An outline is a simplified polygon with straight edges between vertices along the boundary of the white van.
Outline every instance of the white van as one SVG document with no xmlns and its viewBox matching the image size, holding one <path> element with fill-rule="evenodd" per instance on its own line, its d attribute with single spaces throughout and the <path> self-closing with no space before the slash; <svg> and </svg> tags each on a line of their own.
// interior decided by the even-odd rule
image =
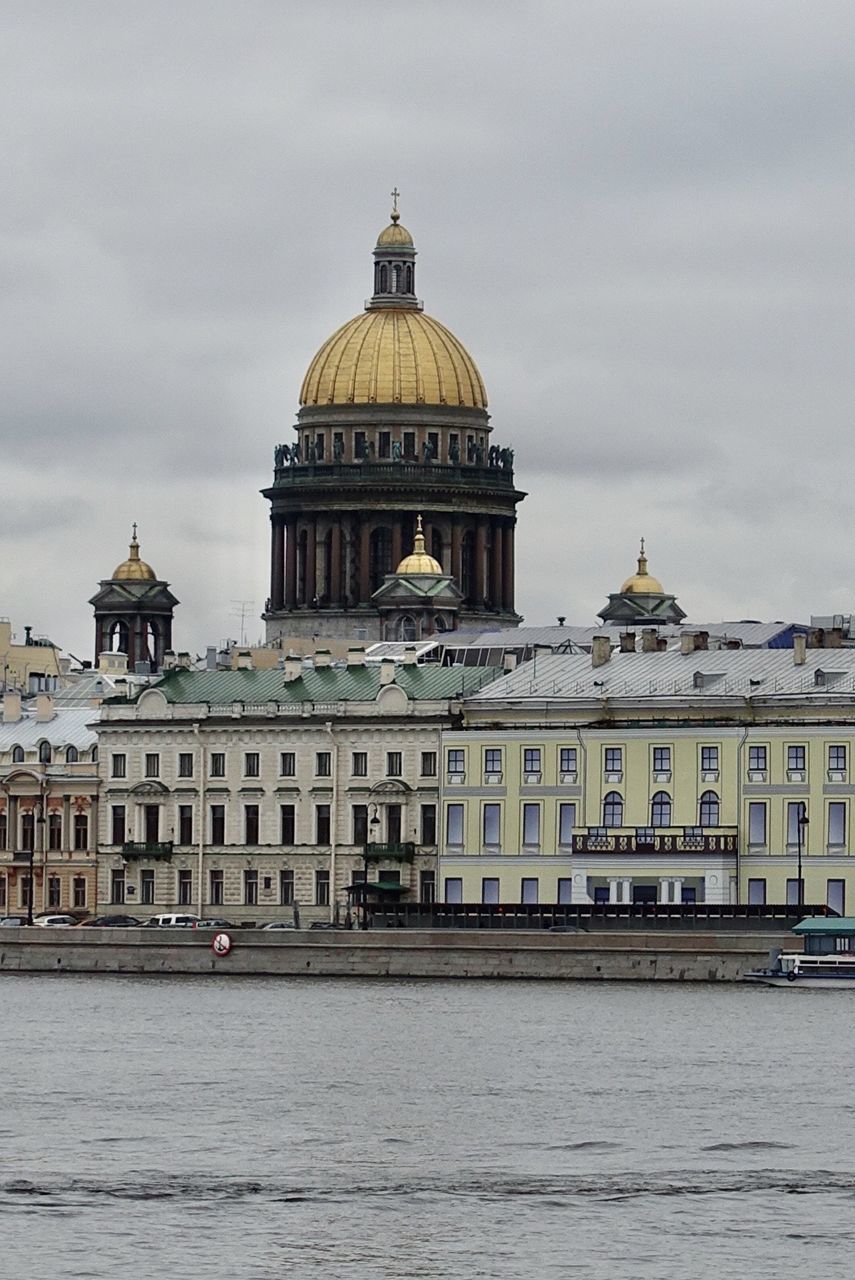
<svg viewBox="0 0 855 1280">
<path fill-rule="evenodd" d="M 186 914 L 167 913 L 157 915 L 146 921 L 143 927 L 195 928 L 201 923 L 200 918 L 194 915 Z"/>
</svg>

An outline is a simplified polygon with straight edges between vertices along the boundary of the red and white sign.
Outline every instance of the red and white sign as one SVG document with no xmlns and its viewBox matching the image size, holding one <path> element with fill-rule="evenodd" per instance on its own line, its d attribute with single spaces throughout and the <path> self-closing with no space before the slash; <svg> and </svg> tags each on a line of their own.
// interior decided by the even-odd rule
<svg viewBox="0 0 855 1280">
<path fill-rule="evenodd" d="M 232 941 L 229 933 L 220 932 L 215 935 L 211 943 L 211 948 L 215 955 L 223 957 L 228 955 L 232 947 Z"/>
</svg>

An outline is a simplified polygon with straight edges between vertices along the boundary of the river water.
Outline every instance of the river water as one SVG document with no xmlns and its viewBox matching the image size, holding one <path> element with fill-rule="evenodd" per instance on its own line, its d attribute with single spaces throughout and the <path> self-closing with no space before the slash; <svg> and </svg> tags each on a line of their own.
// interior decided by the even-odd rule
<svg viewBox="0 0 855 1280">
<path fill-rule="evenodd" d="M 0 1277 L 18 1280 L 53 1278 L 377 1280 L 583 1277 L 588 1280 L 816 1279 L 851 1275 L 855 1221 L 853 1150 L 855 1028 L 853 995 L 699 985 L 3 976 L 0 1058 Z"/>
</svg>

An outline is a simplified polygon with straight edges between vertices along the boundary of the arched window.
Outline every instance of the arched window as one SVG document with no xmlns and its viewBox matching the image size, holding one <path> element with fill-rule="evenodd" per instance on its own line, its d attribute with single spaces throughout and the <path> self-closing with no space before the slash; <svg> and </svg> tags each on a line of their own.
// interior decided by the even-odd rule
<svg viewBox="0 0 855 1280">
<path fill-rule="evenodd" d="M 400 618 L 398 626 L 398 638 L 402 641 L 414 641 L 417 637 L 417 632 L 416 623 L 413 617 L 409 615 L 405 615 Z"/>
<path fill-rule="evenodd" d="M 372 531 L 370 538 L 370 580 L 372 592 L 377 590 L 382 583 L 384 576 L 392 571 L 392 536 L 391 529 L 385 526 L 380 526 Z"/>
<path fill-rule="evenodd" d="M 651 826 L 657 828 L 671 826 L 671 796 L 662 790 L 653 795 L 651 803 Z"/>
<path fill-rule="evenodd" d="M 110 626 L 109 635 L 109 651 L 114 652 L 123 653 L 127 654 L 129 646 L 129 631 L 127 623 L 123 621 L 117 621 Z"/>
<path fill-rule="evenodd" d="M 720 803 L 718 795 L 714 791 L 708 790 L 703 793 L 700 798 L 699 815 L 699 824 L 703 827 L 716 827 L 720 825 Z"/>
<path fill-rule="evenodd" d="M 91 759 L 93 763 L 98 763 L 98 749 L 97 745 L 92 747 L 91 754 Z"/>
<path fill-rule="evenodd" d="M 21 746 L 15 745 L 12 749 L 12 763 L 23 763 L 25 758 L 24 750 Z"/>
<path fill-rule="evenodd" d="M 603 804 L 603 827 L 619 827 L 623 825 L 623 799 L 619 793 L 613 791 L 606 794 Z"/>
<path fill-rule="evenodd" d="M 405 272 L 405 291 L 409 294 L 413 294 L 413 266 L 407 265 Z"/>
<path fill-rule="evenodd" d="M 397 264 L 391 267 L 391 293 L 399 293 L 400 268 Z"/>
<path fill-rule="evenodd" d="M 388 270 L 386 264 L 381 264 L 379 272 L 379 292 L 384 293 L 388 291 Z"/>
<path fill-rule="evenodd" d="M 79 754 L 77 748 L 73 746 L 68 746 L 66 750 L 66 763 L 70 764 L 79 762 Z"/>
<path fill-rule="evenodd" d="M 39 746 L 39 761 L 43 764 L 50 764 L 52 759 L 52 752 L 50 744 L 46 741 L 42 741 Z"/>
</svg>

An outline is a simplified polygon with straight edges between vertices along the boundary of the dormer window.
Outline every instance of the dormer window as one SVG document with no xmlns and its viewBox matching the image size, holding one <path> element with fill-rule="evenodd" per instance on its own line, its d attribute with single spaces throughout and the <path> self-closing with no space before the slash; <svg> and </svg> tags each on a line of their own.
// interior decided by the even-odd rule
<svg viewBox="0 0 855 1280">
<path fill-rule="evenodd" d="M 65 758 L 67 764 L 78 763 L 79 755 L 77 748 L 74 746 L 67 746 Z"/>
<path fill-rule="evenodd" d="M 41 764 L 50 765 L 52 758 L 52 750 L 50 744 L 44 741 L 39 744 L 39 761 Z"/>
<path fill-rule="evenodd" d="M 13 763 L 23 763 L 25 758 L 24 750 L 21 746 L 15 745 L 12 749 L 11 758 Z"/>
</svg>

